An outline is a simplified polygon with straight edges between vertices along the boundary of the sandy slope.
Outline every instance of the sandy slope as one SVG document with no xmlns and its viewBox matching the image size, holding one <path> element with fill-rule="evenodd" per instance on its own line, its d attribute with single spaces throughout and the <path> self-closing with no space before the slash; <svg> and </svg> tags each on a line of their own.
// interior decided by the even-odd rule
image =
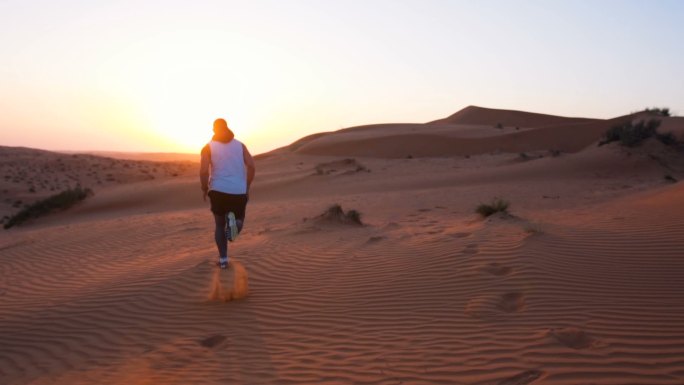
<svg viewBox="0 0 684 385">
<path fill-rule="evenodd" d="M 393 158 L 446 156 L 469 156 L 490 153 L 516 153 L 536 151 L 546 151 L 577 152 L 597 142 L 610 127 L 637 119 L 641 120 L 652 118 L 644 114 L 638 113 L 606 120 L 578 118 L 569 118 L 507 110 L 495 110 L 470 106 L 448 118 L 424 124 L 386 124 L 356 127 L 329 133 L 313 135 L 302 139 L 275 153 L 287 151 L 310 155 L 327 155 Z M 678 131 L 682 125 L 678 118 L 660 118 L 668 131 Z"/>
<path fill-rule="evenodd" d="M 563 117 L 558 116 L 521 111 L 494 109 L 475 106 L 470 106 L 461 110 L 446 118 L 431 122 L 430 124 L 445 124 L 460 125 L 464 124 L 483 125 L 491 125 L 514 126 L 530 128 L 564 124 L 563 125 L 595 122 L 600 119 L 577 118 Z"/>
<path fill-rule="evenodd" d="M 258 161 L 259 179 L 253 190 L 245 233 L 230 248 L 249 273 L 249 297 L 228 303 L 210 300 L 215 276 L 212 219 L 200 198 L 195 176 L 119 186 L 109 194 L 99 194 L 74 210 L 26 228 L 0 234 L 0 382 L 4 384 L 305 384 L 684 384 L 684 285 L 680 284 L 684 268 L 684 184 L 665 181 L 664 174 L 684 179 L 683 155 L 652 141 L 637 149 L 590 146 L 576 153 L 522 160 L 517 153 L 444 158 L 394 159 L 371 157 L 344 161 L 336 156 L 313 156 L 290 151 L 274 152 Z M 332 202 L 362 212 L 366 226 L 352 226 L 315 218 Z M 497 195 L 509 199 L 513 216 L 497 216 L 484 220 L 473 214 L 474 206 Z"/>
<path fill-rule="evenodd" d="M 80 153 L 66 154 L 20 147 L 10 147 L 0 146 L 0 220 L 1 224 L 22 209 L 42 199 L 76 187 L 90 188 L 97 193 L 110 190 L 114 186 L 152 180 L 165 180 L 195 174 L 196 162 L 178 160 L 163 162 L 117 159 Z"/>
</svg>

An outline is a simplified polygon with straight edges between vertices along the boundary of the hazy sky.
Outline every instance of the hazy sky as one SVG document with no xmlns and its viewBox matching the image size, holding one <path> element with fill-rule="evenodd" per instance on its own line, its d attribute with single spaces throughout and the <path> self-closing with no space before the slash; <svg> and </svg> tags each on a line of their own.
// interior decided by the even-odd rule
<svg viewBox="0 0 684 385">
<path fill-rule="evenodd" d="M 570 116 L 613 117 L 651 106 L 670 107 L 675 113 L 684 115 L 684 1 L 547 1 L 348 0 L 236 1 L 68 1 L 0 0 L 0 144 L 60 150 L 195 151 L 210 139 L 212 120 L 224 116 L 239 137 L 256 153 L 284 145 L 308 134 L 362 124 L 386 122 L 424 122 L 444 117 L 468 105 L 525 110 Z"/>
</svg>

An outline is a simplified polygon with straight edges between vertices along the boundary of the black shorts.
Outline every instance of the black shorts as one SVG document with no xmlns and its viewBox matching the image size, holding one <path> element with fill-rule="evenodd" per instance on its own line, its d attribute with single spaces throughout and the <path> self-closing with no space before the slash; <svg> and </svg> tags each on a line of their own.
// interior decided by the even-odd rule
<svg viewBox="0 0 684 385">
<path fill-rule="evenodd" d="M 235 214 L 236 219 L 240 219 L 244 220 L 246 207 L 248 199 L 247 195 L 243 194 L 228 194 L 212 190 L 208 192 L 211 204 L 211 211 L 217 215 L 225 215 L 231 211 Z"/>
</svg>

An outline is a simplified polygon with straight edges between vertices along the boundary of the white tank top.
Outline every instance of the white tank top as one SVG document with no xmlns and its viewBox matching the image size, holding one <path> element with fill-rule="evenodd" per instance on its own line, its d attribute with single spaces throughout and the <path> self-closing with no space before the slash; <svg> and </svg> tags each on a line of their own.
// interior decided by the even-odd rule
<svg viewBox="0 0 684 385">
<path fill-rule="evenodd" d="M 212 140 L 209 144 L 211 155 L 211 170 L 209 184 L 209 189 L 215 191 L 230 194 L 247 194 L 246 172 L 243 155 L 243 144 L 237 140 L 234 139 L 227 143 Z"/>
</svg>

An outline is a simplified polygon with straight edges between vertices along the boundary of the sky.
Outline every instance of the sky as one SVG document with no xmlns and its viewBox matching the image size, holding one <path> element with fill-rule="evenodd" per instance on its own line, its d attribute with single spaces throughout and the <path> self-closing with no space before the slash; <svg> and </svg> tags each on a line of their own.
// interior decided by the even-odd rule
<svg viewBox="0 0 684 385">
<path fill-rule="evenodd" d="M 291 143 L 305 135 L 359 125 L 392 122 L 424 122 L 443 118 L 469 105 L 573 116 L 610 118 L 650 107 L 669 107 L 675 114 L 684 115 L 684 1 L 538 0 L 497 1 L 493 0 L 360 0 L 146 1 L 0 0 L 0 145 L 76 151 L 197 152 L 210 139 L 213 120 L 222 116 L 254 155 Z"/>
</svg>

